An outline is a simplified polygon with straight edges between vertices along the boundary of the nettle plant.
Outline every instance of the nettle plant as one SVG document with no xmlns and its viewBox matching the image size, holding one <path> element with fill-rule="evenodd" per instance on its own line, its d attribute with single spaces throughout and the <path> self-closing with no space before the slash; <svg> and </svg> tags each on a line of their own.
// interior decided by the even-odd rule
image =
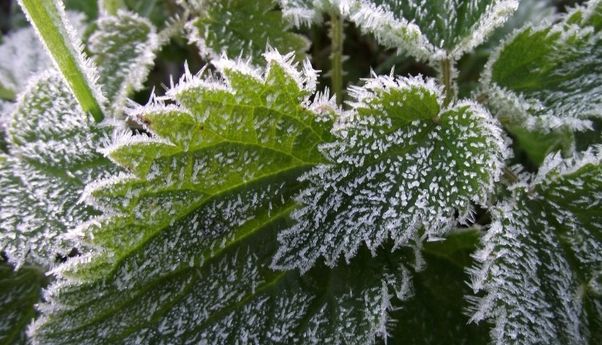
<svg viewBox="0 0 602 345">
<path fill-rule="evenodd" d="M 539 0 L 299 0 L 99 1 L 20 0 L 18 4 L 32 26 L 10 30 L 0 44 L 0 92 L 4 139 L 0 161 L 0 344 L 602 344 L 602 39 L 602 1 L 594 0 L 564 8 Z"/>
</svg>

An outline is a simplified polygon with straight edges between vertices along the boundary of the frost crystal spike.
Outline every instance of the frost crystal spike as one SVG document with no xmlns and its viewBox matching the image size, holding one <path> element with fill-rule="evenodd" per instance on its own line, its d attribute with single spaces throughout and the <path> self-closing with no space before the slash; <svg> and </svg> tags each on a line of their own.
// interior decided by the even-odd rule
<svg viewBox="0 0 602 345">
<path fill-rule="evenodd" d="M 334 131 L 337 141 L 319 147 L 329 163 L 321 164 L 303 175 L 301 180 L 309 185 L 297 198 L 304 206 L 293 214 L 298 223 L 279 235 L 280 249 L 274 261 L 275 267 L 284 269 L 299 268 L 304 271 L 310 268 L 318 258 L 323 257 L 329 266 L 334 266 L 341 254 L 348 260 L 354 256 L 360 245 L 365 244 L 373 251 L 390 237 L 399 246 L 408 244 L 412 241 L 443 236 L 457 222 L 456 211 L 460 214 L 460 220 L 470 217 L 473 202 L 485 204 L 501 171 L 506 149 L 498 126 L 485 109 L 470 101 L 462 101 L 448 108 L 443 107 L 443 95 L 433 80 L 424 81 L 420 78 L 397 78 L 382 76 L 367 80 L 364 86 L 352 90 L 355 98 L 351 111 L 341 118 Z"/>
<path fill-rule="evenodd" d="M 236 60 L 220 59 L 214 63 L 219 75 L 184 75 L 180 83 L 149 105 L 132 109 L 129 114 L 147 128 L 151 136 L 120 134 L 105 151 L 112 160 L 131 172 L 100 181 L 87 187 L 86 199 L 105 213 L 72 233 L 95 252 L 73 260 L 55 270 L 60 279 L 48 291 L 48 303 L 42 306 L 43 315 L 34 328 L 34 343 L 47 345 L 124 343 L 187 344 L 373 344 L 378 336 L 384 336 L 392 300 L 408 296 L 410 271 L 394 260 L 359 260 L 349 267 L 299 276 L 298 272 L 276 272 L 268 267 L 277 247 L 276 234 L 289 223 L 288 216 L 296 204 L 293 197 L 301 189 L 297 177 L 324 160 L 317 150 L 318 145 L 332 139 L 329 133 L 336 107 L 325 95 L 310 99 L 315 90 L 316 74 L 307 61 L 302 70 L 291 64 L 293 57 L 272 51 L 264 54 L 269 66 L 263 71 Z M 323 293 L 331 280 L 348 283 Z"/>
<path fill-rule="evenodd" d="M 192 2 L 188 5 L 198 16 L 187 24 L 188 34 L 190 42 L 197 44 L 203 56 L 211 58 L 218 58 L 222 54 L 235 57 L 240 56 L 250 58 L 255 65 L 263 62 L 262 54 L 268 46 L 285 53 L 294 52 L 298 61 L 303 60 L 304 54 L 310 44 L 303 36 L 290 32 L 289 28 L 280 11 L 275 9 L 275 4 L 273 0 L 242 0 L 212 1 L 206 0 L 198 2 Z"/>
<path fill-rule="evenodd" d="M 282 8 L 283 16 L 297 27 L 309 25 L 313 22 L 321 21 L 323 13 L 326 13 L 337 7 L 338 0 L 278 0 L 280 7 Z"/>
<path fill-rule="evenodd" d="M 532 131 L 536 130 L 544 133 L 561 128 L 576 130 L 591 128 L 591 117 L 600 118 L 602 113 L 602 69 L 599 62 L 602 57 L 602 24 L 599 19 L 602 12 L 602 1 L 595 0 L 582 7 L 578 7 L 566 15 L 560 23 L 528 26 L 510 36 L 492 57 L 487 65 L 482 84 L 490 108 L 501 119 L 512 124 L 519 124 L 524 128 Z"/>
<path fill-rule="evenodd" d="M 472 297 L 473 321 L 488 320 L 494 324 L 491 333 L 495 344 L 533 345 L 538 344 L 599 344 L 602 340 L 602 164 L 601 146 L 586 152 L 573 159 L 562 160 L 559 155 L 550 155 L 532 182 L 515 184 L 512 197 L 494 209 L 492 224 L 482 240 L 482 247 L 474 256 L 481 265 L 472 270 L 472 286 L 475 292 L 485 292 L 479 297 Z"/>
<path fill-rule="evenodd" d="M 380 43 L 388 47 L 406 51 L 419 59 L 435 62 L 448 57 L 456 61 L 465 53 L 470 51 L 483 42 L 494 29 L 500 26 L 511 16 L 518 6 L 518 0 L 442 0 L 438 1 L 428 0 L 338 0 L 339 10 L 363 30 L 376 36 Z"/>
<path fill-rule="evenodd" d="M 96 145 L 104 140 L 110 130 L 96 126 L 90 117 L 86 116 L 57 72 L 47 72 L 33 80 L 21 96 L 16 106 L 8 129 L 10 155 L 0 155 L 0 246 L 7 255 L 11 263 L 19 266 L 26 261 L 46 267 L 52 266 L 57 254 L 65 255 L 72 248 L 65 245 L 62 235 L 96 213 L 89 207 L 78 202 L 85 185 L 91 181 L 115 170 L 109 168 L 111 163 L 96 151 Z"/>
</svg>

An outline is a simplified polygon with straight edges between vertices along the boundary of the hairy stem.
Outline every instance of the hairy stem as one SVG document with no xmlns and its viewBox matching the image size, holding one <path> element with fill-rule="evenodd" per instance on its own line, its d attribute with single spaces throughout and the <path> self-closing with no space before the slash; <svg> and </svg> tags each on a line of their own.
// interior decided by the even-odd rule
<svg viewBox="0 0 602 345">
<path fill-rule="evenodd" d="M 331 13 L 330 29 L 331 47 L 331 53 L 330 57 L 331 61 L 331 72 L 330 70 L 331 84 L 332 88 L 335 95 L 337 104 L 342 104 L 343 98 L 343 42 L 344 38 L 343 25 L 343 21 L 340 14 L 333 10 Z"/>
<path fill-rule="evenodd" d="M 440 61 L 439 72 L 440 76 L 439 77 L 444 87 L 445 96 L 444 105 L 447 106 L 452 102 L 456 95 L 456 91 L 454 83 L 454 70 L 453 61 L 447 57 Z"/>
<path fill-rule="evenodd" d="M 37 33 L 49 52 L 56 66 L 62 74 L 68 85 L 84 111 L 91 113 L 96 121 L 100 122 L 104 117 L 102 109 L 103 97 L 94 82 L 93 73 L 86 64 L 86 59 L 80 49 L 81 43 L 74 36 L 74 31 L 67 22 L 63 5 L 57 0 L 18 0 L 21 7 L 34 27 Z"/>
</svg>

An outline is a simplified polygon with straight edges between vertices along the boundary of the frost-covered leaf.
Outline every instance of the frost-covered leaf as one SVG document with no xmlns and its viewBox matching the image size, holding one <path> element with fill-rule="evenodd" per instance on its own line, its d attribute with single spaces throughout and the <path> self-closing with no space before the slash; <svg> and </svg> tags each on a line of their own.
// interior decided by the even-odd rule
<svg viewBox="0 0 602 345">
<path fill-rule="evenodd" d="M 420 59 L 433 61 L 437 61 L 449 57 L 457 59 L 483 42 L 493 30 L 503 24 L 516 9 L 519 1 L 513 0 L 415 0 L 411 1 L 399 0 L 338 0 L 340 11 L 366 32 L 374 34 L 381 44 L 391 48 L 399 48 Z"/>
<path fill-rule="evenodd" d="M 443 94 L 432 80 L 424 81 L 420 78 L 396 78 L 383 76 L 367 80 L 365 87 L 354 89 L 355 102 L 352 109 L 334 129 L 338 141 L 320 146 L 329 163 L 318 166 L 302 176 L 301 180 L 310 184 L 298 198 L 305 206 L 294 213 L 297 224 L 280 235 L 281 248 L 275 260 L 275 267 L 309 269 L 319 257 L 324 257 L 327 264 L 333 266 L 342 254 L 347 260 L 354 256 L 359 246 L 364 243 L 373 250 L 390 237 L 398 247 L 417 237 L 442 237 L 457 221 L 456 212 L 460 213 L 460 220 L 470 216 L 472 202 L 485 204 L 503 165 L 505 149 L 499 128 L 486 110 L 471 101 L 461 101 L 449 107 L 443 106 Z"/>
<path fill-rule="evenodd" d="M 0 344 L 5 345 L 24 345 L 28 343 L 26 335 L 26 328 L 32 322 L 35 315 L 34 304 L 39 302 L 41 298 L 41 290 L 45 283 L 45 278 L 43 274 L 39 269 L 32 267 L 23 267 L 18 272 L 14 272 L 10 266 L 0 262 Z"/>
<path fill-rule="evenodd" d="M 120 115 L 129 94 L 133 91 L 141 89 L 153 64 L 156 52 L 160 44 L 155 28 L 148 20 L 130 12 L 119 10 L 116 16 L 103 16 L 97 22 L 97 29 L 89 39 L 89 48 L 93 60 L 99 71 L 99 82 L 112 110 L 114 115 Z"/>
<path fill-rule="evenodd" d="M 384 332 L 391 299 L 406 296 L 408 272 L 397 260 L 359 260 L 331 271 L 321 267 L 311 274 L 273 271 L 268 267 L 277 246 L 276 233 L 289 224 L 288 215 L 296 204 L 293 196 L 302 188 L 296 177 L 323 161 L 316 145 L 330 139 L 331 115 L 336 108 L 321 97 L 311 103 L 309 99 L 314 90 L 316 74 L 307 63 L 301 73 L 290 64 L 293 57 L 270 52 L 265 55 L 269 65 L 264 73 L 242 63 L 224 59 L 214 63 L 222 76 L 185 75 L 178 85 L 154 103 L 131 111 L 131 116 L 145 124 L 152 137 L 124 135 L 105 151 L 112 159 L 132 173 L 101 181 L 89 187 L 87 197 L 106 215 L 81 228 L 82 241 L 98 249 L 91 255 L 74 261 L 59 269 L 60 281 L 49 291 L 50 301 L 43 308 L 45 315 L 35 328 L 35 341 L 40 344 L 170 344 L 369 344 Z"/>
<path fill-rule="evenodd" d="M 550 22 L 556 19 L 557 10 L 553 0 L 520 0 L 519 5 L 515 12 L 504 24 L 504 25 L 495 30 L 487 40 L 485 46 L 489 49 L 494 49 L 499 46 L 504 39 L 514 31 L 518 29 L 521 29 L 527 25 L 535 25 L 542 24 L 547 21 Z"/>
<path fill-rule="evenodd" d="M 109 161 L 96 151 L 96 147 L 106 135 L 109 129 L 96 127 L 92 119 L 83 112 L 58 73 L 47 72 L 35 79 L 20 97 L 8 129 L 10 156 L 2 156 L 0 166 L 0 247 L 12 263 L 19 267 L 25 260 L 44 266 L 50 266 L 58 252 L 64 254 L 69 249 L 63 246 L 61 235 L 67 230 L 86 220 L 93 214 L 92 209 L 77 202 L 86 183 L 114 170 Z"/>
<path fill-rule="evenodd" d="M 494 113 L 505 121 L 517 124 L 528 130 L 546 132 L 563 127 L 580 130 L 590 127 L 592 117 L 600 117 L 602 113 L 602 69 L 599 62 L 602 57 L 602 26 L 596 19 L 602 10 L 602 2 L 595 0 L 582 7 L 578 7 L 564 17 L 560 23 L 528 26 L 510 36 L 489 61 L 483 80 L 483 88 L 488 98 L 488 104 Z"/>
<path fill-rule="evenodd" d="M 205 0 L 197 2 L 191 1 L 191 6 L 198 16 L 187 24 L 190 41 L 197 44 L 203 56 L 217 59 L 220 55 L 250 57 L 254 63 L 260 63 L 262 54 L 268 45 L 284 53 L 294 52 L 298 60 L 302 60 L 305 52 L 309 45 L 307 41 L 303 36 L 290 32 L 281 12 L 275 9 L 275 2 L 271 0 L 228 0 L 224 1 Z"/>
<path fill-rule="evenodd" d="M 602 157 L 599 147 L 572 159 L 563 160 L 557 155 L 549 156 L 532 182 L 515 184 L 512 198 L 502 203 L 493 210 L 493 222 L 482 241 L 482 247 L 475 255 L 481 266 L 472 270 L 472 286 L 475 291 L 481 291 L 485 294 L 474 299 L 474 309 L 473 320 L 488 320 L 494 324 L 491 334 L 495 344 L 599 344 L 602 340 Z"/>
</svg>

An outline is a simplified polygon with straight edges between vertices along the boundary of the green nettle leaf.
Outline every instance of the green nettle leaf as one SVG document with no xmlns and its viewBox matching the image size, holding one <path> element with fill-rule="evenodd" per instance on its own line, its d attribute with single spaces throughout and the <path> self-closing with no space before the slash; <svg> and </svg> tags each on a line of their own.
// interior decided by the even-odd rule
<svg viewBox="0 0 602 345">
<path fill-rule="evenodd" d="M 199 16 L 187 24 L 189 35 L 189 40 L 197 44 L 203 56 L 217 59 L 222 53 L 228 56 L 241 56 L 250 57 L 254 63 L 262 63 L 262 54 L 268 45 L 284 53 L 294 52 L 298 60 L 302 60 L 309 44 L 303 36 L 288 31 L 288 26 L 280 11 L 276 10 L 274 1 L 270 0 L 231 0 L 223 1 L 203 0 L 190 5 Z"/>
<path fill-rule="evenodd" d="M 86 116 L 58 73 L 49 71 L 36 78 L 20 97 L 8 128 L 10 156 L 0 156 L 0 221 L 0 247 L 8 257 L 10 262 L 18 267 L 26 261 L 47 267 L 52 265 L 57 254 L 66 254 L 70 247 L 65 246 L 62 235 L 96 213 L 89 207 L 78 202 L 85 185 L 105 174 L 115 171 L 108 160 L 96 151 L 96 145 L 107 137 L 108 128 L 96 127 L 90 116 Z"/>
<path fill-rule="evenodd" d="M 0 262 L 0 344 L 7 345 L 23 345 L 28 344 L 26 333 L 26 329 L 32 321 L 35 315 L 34 304 L 40 300 L 42 287 L 45 285 L 45 278 L 43 274 L 39 269 L 32 267 L 23 267 L 17 272 L 13 272 L 12 268 Z"/>
<path fill-rule="evenodd" d="M 97 29 L 90 38 L 89 47 L 93 60 L 99 71 L 99 82 L 111 108 L 114 115 L 120 114 L 127 100 L 127 96 L 133 91 L 141 89 L 153 64 L 155 53 L 158 49 L 160 44 L 155 27 L 148 20 L 130 12 L 119 10 L 116 16 L 105 16 L 100 18 L 97 23 Z"/>
<path fill-rule="evenodd" d="M 424 81 L 420 78 L 396 78 L 384 76 L 368 79 L 363 87 L 353 89 L 355 100 L 351 109 L 333 129 L 338 141 L 320 147 L 329 164 L 320 165 L 303 175 L 301 181 L 310 184 L 298 197 L 305 206 L 293 214 L 298 223 L 279 235 L 281 247 L 274 261 L 275 267 L 286 269 L 299 268 L 303 271 L 308 270 L 319 257 L 323 257 L 328 266 L 334 266 L 341 254 L 348 260 L 355 255 L 358 248 L 364 243 L 373 251 L 390 237 L 397 246 L 406 245 L 412 239 L 441 237 L 459 221 L 463 221 L 471 216 L 473 202 L 485 205 L 503 166 L 506 149 L 498 126 L 485 109 L 470 101 L 461 101 L 448 107 L 443 106 L 443 92 L 432 80 Z"/>
<path fill-rule="evenodd" d="M 374 34 L 380 43 L 391 48 L 400 48 L 420 59 L 434 61 L 438 61 L 446 58 L 457 59 L 483 42 L 494 29 L 500 26 L 511 16 L 518 6 L 518 0 L 444 0 L 440 1 L 424 0 L 409 1 L 395 0 L 339 0 L 338 4 L 341 12 L 367 33 Z"/>
<path fill-rule="evenodd" d="M 106 149 L 108 157 L 132 172 L 99 182 L 88 188 L 87 198 L 105 213 L 81 229 L 83 243 L 97 249 L 94 253 L 71 261 L 58 270 L 61 279 L 48 291 L 49 303 L 41 308 L 45 314 L 35 327 L 34 337 L 37 344 L 130 344 L 204 344 L 372 344 L 377 336 L 385 336 L 391 299 L 407 296 L 409 271 L 397 261 L 382 257 L 370 261 L 368 251 L 350 265 L 331 270 L 321 266 L 301 277 L 296 271 L 282 272 L 268 268 L 277 247 L 276 233 L 290 224 L 288 216 L 296 204 L 293 197 L 303 187 L 296 178 L 324 160 L 317 149 L 318 145 L 331 139 L 329 132 L 336 107 L 319 94 L 311 103 L 317 73 L 307 63 L 302 73 L 291 65 L 292 56 L 270 52 L 265 54 L 268 64 L 265 74 L 244 63 L 223 59 L 214 63 L 223 78 L 185 75 L 178 85 L 152 104 L 131 110 L 131 116 L 144 124 L 151 136 L 126 134 Z"/>
<path fill-rule="evenodd" d="M 512 198 L 502 203 L 493 210 L 492 224 L 482 240 L 482 247 L 475 255 L 481 266 L 472 270 L 472 286 L 474 290 L 484 292 L 484 296 L 474 297 L 474 310 L 473 321 L 488 320 L 495 324 L 490 334 L 496 344 L 599 344 L 602 339 L 602 156 L 599 146 L 572 159 L 563 160 L 557 155 L 549 156 L 532 182 L 515 184 Z"/>
<path fill-rule="evenodd" d="M 602 56 L 602 25 L 596 19 L 602 11 L 602 1 L 590 1 L 586 7 L 578 7 L 556 24 L 546 24 L 539 26 L 528 26 L 510 36 L 489 61 L 482 83 L 490 108 L 504 123 L 517 124 L 531 131 L 548 132 L 562 127 L 578 130 L 591 128 L 591 117 L 600 117 L 602 104 L 602 87 L 599 82 L 602 71 L 599 61 Z"/>
</svg>

